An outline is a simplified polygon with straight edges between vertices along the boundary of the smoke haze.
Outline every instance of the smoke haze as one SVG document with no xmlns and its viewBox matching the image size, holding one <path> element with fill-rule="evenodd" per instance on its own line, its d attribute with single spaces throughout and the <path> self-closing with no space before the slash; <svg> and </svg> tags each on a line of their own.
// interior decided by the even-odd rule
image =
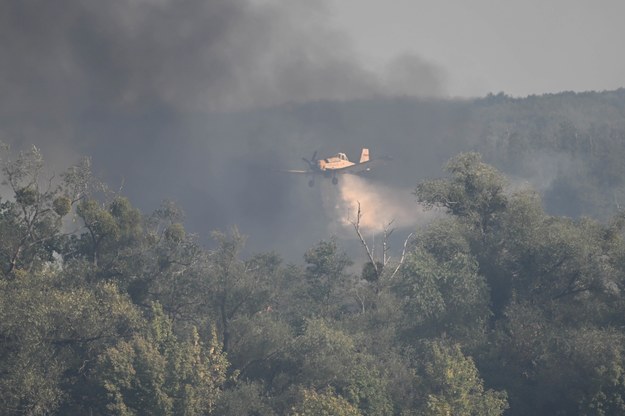
<svg viewBox="0 0 625 416">
<path fill-rule="evenodd" d="M 2 54 L 11 58 L 2 61 L 0 80 L 5 97 L 1 109 L 3 114 L 44 114 L 56 119 L 92 111 L 136 112 L 143 113 L 166 109 L 179 113 L 220 111 L 323 99 L 351 99 L 385 93 L 384 78 L 364 69 L 351 49 L 349 40 L 325 23 L 328 12 L 321 1 L 259 2 L 240 0 L 185 0 L 177 1 L 115 0 L 104 2 L 84 2 L 76 0 L 62 0 L 52 3 L 39 0 L 5 0 L 0 5 L 0 30 Z M 428 95 L 439 89 L 435 67 L 416 57 L 404 57 L 392 66 L 392 71 L 402 73 L 400 80 L 403 84 L 426 77 L 420 84 Z"/>
<path fill-rule="evenodd" d="M 431 96 L 444 92 L 442 71 L 416 56 L 404 57 L 391 64 L 387 74 L 376 74 L 364 68 L 346 36 L 327 24 L 329 11 L 324 1 L 305 1 L 189 0 L 175 1 L 115 0 L 103 2 L 20 0 L 7 0 L 0 3 L 0 54 L 5 57 L 0 63 L 0 139 L 19 149 L 34 144 L 42 148 L 47 160 L 61 170 L 85 154 L 93 157 L 96 174 L 102 175 L 114 188 L 123 183 L 130 198 L 144 210 L 154 209 L 162 198 L 174 198 L 186 209 L 191 228 L 207 235 L 208 229 L 239 224 L 246 233 L 263 233 L 262 241 L 274 241 L 288 229 L 301 229 L 307 246 L 312 238 L 325 238 L 325 227 L 311 226 L 322 222 L 323 207 L 306 210 L 307 202 L 291 179 L 270 174 L 271 169 L 297 163 L 302 155 L 327 148 L 334 152 L 346 146 L 336 128 L 341 116 L 323 105 L 305 114 L 291 111 L 293 104 L 324 100 L 339 101 L 404 94 Z"/>
<path fill-rule="evenodd" d="M 404 54 L 391 60 L 384 71 L 376 72 L 364 65 L 347 36 L 329 23 L 331 10 L 325 1 L 217 0 L 115 0 L 96 2 L 73 0 L 5 0 L 0 3 L 0 57 L 0 124 L 0 139 L 18 149 L 38 145 L 57 172 L 74 163 L 83 155 L 92 156 L 94 171 L 116 189 L 123 183 L 123 192 L 146 213 L 156 208 L 162 199 L 174 199 L 187 213 L 187 229 L 206 238 L 212 230 L 236 225 L 248 235 L 252 250 L 276 250 L 286 256 L 299 256 L 314 243 L 333 234 L 347 235 L 344 228 L 348 213 L 359 200 L 363 211 L 363 224 L 373 232 L 392 219 L 396 227 L 413 227 L 426 218 L 410 194 L 418 180 L 440 175 L 441 164 L 461 150 L 478 150 L 484 127 L 474 121 L 489 117 L 487 104 L 442 99 L 448 92 L 446 71 L 416 54 Z M 346 176 L 338 188 L 319 179 L 317 187 L 309 189 L 304 178 L 275 173 L 275 169 L 299 169 L 307 167 L 300 159 L 319 151 L 319 157 L 345 151 L 354 160 L 362 147 L 370 147 L 372 157 L 390 155 L 395 161 L 363 179 Z"/>
</svg>

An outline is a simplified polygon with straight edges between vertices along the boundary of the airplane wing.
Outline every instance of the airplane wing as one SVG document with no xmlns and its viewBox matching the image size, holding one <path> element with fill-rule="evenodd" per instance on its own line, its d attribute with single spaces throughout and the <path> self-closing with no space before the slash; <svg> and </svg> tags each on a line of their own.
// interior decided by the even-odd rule
<svg viewBox="0 0 625 416">
<path fill-rule="evenodd" d="M 302 174 L 312 174 L 315 172 L 308 170 L 294 170 L 282 169 L 278 169 L 277 172 L 289 173 Z"/>
</svg>

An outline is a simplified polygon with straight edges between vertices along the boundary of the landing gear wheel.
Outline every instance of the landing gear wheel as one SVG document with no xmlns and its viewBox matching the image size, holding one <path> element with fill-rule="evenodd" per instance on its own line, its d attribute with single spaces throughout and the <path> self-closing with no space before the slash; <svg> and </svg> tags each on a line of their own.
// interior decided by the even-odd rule
<svg viewBox="0 0 625 416">
<path fill-rule="evenodd" d="M 313 187 L 314 185 L 314 180 L 310 179 L 312 180 L 309 180 L 308 185 L 309 187 Z"/>
<path fill-rule="evenodd" d="M 337 185 L 338 183 L 338 179 L 337 177 L 333 177 L 332 179 L 332 183 L 333 185 Z"/>
</svg>

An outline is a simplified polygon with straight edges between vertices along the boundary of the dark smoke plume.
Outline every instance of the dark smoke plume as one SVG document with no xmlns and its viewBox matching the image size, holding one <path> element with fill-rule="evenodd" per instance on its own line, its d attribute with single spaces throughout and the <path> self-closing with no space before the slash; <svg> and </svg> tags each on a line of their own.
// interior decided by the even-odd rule
<svg viewBox="0 0 625 416">
<path fill-rule="evenodd" d="M 48 114 L 51 118 L 95 112 L 143 113 L 166 109 L 178 112 L 199 112 L 236 109 L 324 99 L 349 99 L 384 93 L 383 80 L 359 66 L 347 39 L 324 23 L 326 13 L 322 2 L 261 3 L 243 0 L 113 0 L 104 2 L 21 0 L 5 0 L 0 5 L 0 47 L 4 57 L 0 78 L 5 99 L 1 105 L 2 114 Z M 427 63 L 414 58 L 402 58 L 392 66 L 392 71 L 402 73 L 404 84 L 417 71 L 433 73 Z M 425 92 L 429 94 L 438 87 L 436 78 L 427 74 Z"/>
<path fill-rule="evenodd" d="M 34 145 L 41 147 L 47 160 L 61 169 L 84 155 L 93 156 L 95 169 L 115 188 L 124 181 L 126 194 L 144 210 L 154 209 L 162 198 L 174 198 L 187 210 L 190 228 L 208 236 L 208 230 L 237 224 L 261 243 L 273 240 L 278 248 L 286 236 L 301 235 L 302 250 L 316 239 L 327 237 L 326 216 L 319 196 L 300 186 L 298 179 L 275 175 L 272 168 L 290 167 L 315 150 L 328 153 L 345 151 L 357 153 L 362 145 L 383 154 L 380 138 L 358 133 L 360 125 L 332 103 L 400 94 L 434 96 L 444 93 L 442 71 L 417 57 L 401 57 L 389 66 L 388 74 L 376 74 L 364 69 L 346 37 L 326 23 L 329 11 L 323 1 L 181 0 L 115 0 L 96 2 L 73 0 L 3 0 L 0 5 L 0 139 L 18 149 Z"/>
</svg>

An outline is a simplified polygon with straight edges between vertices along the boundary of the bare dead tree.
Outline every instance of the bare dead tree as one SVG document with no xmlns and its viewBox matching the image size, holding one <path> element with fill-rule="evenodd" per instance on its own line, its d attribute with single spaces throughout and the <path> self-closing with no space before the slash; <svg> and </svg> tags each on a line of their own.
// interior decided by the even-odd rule
<svg viewBox="0 0 625 416">
<path fill-rule="evenodd" d="M 380 271 L 374 257 L 373 252 L 370 248 L 362 234 L 360 227 L 360 222 L 362 215 L 361 206 L 359 201 L 358 206 L 357 212 L 356 219 L 350 222 L 353 226 L 368 257 L 375 271 L 378 278 L 380 277 Z"/>
<path fill-rule="evenodd" d="M 378 280 L 382 278 L 382 273 L 385 268 L 391 261 L 389 239 L 396 228 L 391 228 L 394 221 L 393 219 L 383 226 L 382 258 L 381 267 L 380 266 L 380 262 L 376 261 L 375 255 L 375 244 L 370 247 L 363 235 L 361 230 L 360 223 L 362 216 L 362 212 L 360 203 L 359 201 L 355 220 L 350 220 L 350 221 L 363 247 L 374 270 Z M 388 277 L 389 281 L 395 277 L 405 260 L 405 257 L 408 244 L 414 233 L 410 233 L 405 240 L 400 258 L 396 266 Z"/>
</svg>

